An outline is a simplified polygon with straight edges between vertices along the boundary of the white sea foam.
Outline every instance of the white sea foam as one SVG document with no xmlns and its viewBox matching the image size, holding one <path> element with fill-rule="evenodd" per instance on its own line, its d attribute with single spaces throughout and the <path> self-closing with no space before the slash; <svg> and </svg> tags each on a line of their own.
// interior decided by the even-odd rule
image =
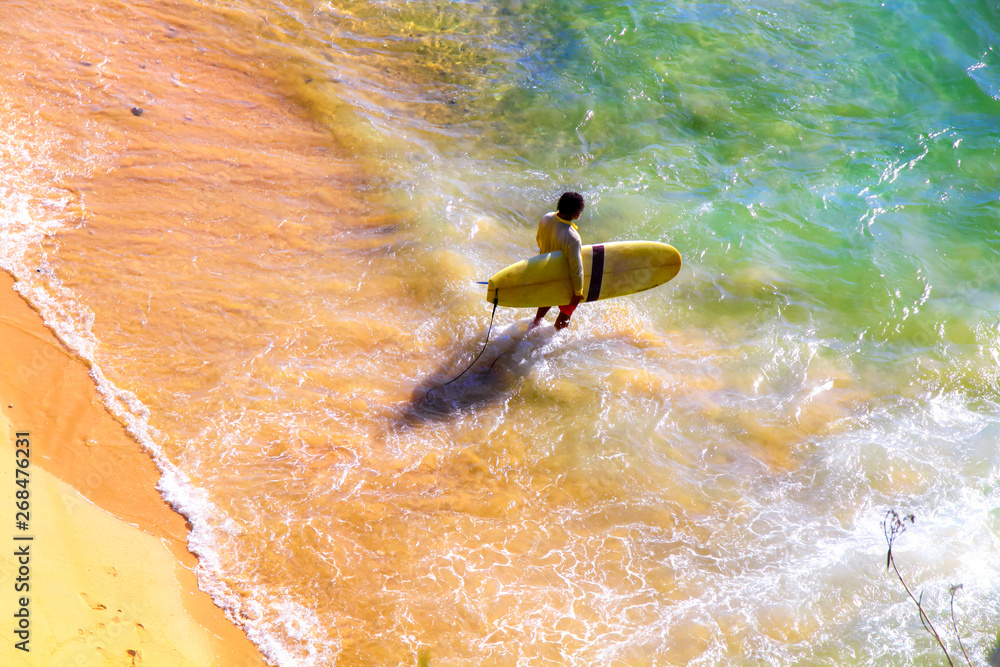
<svg viewBox="0 0 1000 667">
<path fill-rule="evenodd" d="M 57 284 L 46 285 L 29 274 L 25 281 L 4 257 L 2 267 L 18 277 L 17 289 L 38 311 L 46 325 L 75 353 L 89 365 L 89 372 L 102 399 L 111 412 L 124 423 L 128 432 L 152 457 L 161 474 L 157 487 L 166 501 L 189 522 L 188 549 L 199 558 L 195 571 L 199 585 L 226 614 L 228 618 L 246 631 L 247 635 L 270 661 L 280 667 L 308 667 L 329 664 L 337 648 L 315 631 L 320 622 L 312 611 L 291 602 L 275 605 L 272 592 L 251 586 L 247 595 L 236 594 L 228 584 L 218 549 L 226 534 L 236 535 L 240 529 L 210 499 L 206 491 L 193 484 L 188 476 L 167 459 L 158 443 L 163 438 L 149 423 L 150 410 L 131 392 L 118 387 L 107 378 L 97 361 L 95 353 L 99 343 L 89 329 L 93 317 L 69 290 Z M 289 639 L 293 645 L 305 645 L 304 652 L 289 649 Z M 283 628 L 285 637 L 279 636 L 273 631 L 277 627 Z"/>
<path fill-rule="evenodd" d="M 312 612 L 290 602 L 273 608 L 269 618 L 262 612 L 270 596 L 259 589 L 240 597 L 226 584 L 217 549 L 222 533 L 238 531 L 235 524 L 211 502 L 206 491 L 193 484 L 188 476 L 167 459 L 158 443 L 163 438 L 149 423 L 150 411 L 135 394 L 119 387 L 106 377 L 97 358 L 100 342 L 91 331 L 95 315 L 58 278 L 49 267 L 43 247 L 48 239 L 74 222 L 74 198 L 56 185 L 69 177 L 81 178 L 101 167 L 103 154 L 111 151 L 111 144 L 93 136 L 93 145 L 85 146 L 75 163 L 65 155 L 66 147 L 58 144 L 59 132 L 41 132 L 30 119 L 13 112 L 0 116 L 0 154 L 6 158 L 0 173 L 0 268 L 15 276 L 15 289 L 37 310 L 46 326 L 89 367 L 89 373 L 106 407 L 123 423 L 131 436 L 149 453 L 161 474 L 157 487 L 164 499 L 191 524 L 187 548 L 199 558 L 195 572 L 199 585 L 236 625 L 241 626 L 271 662 L 282 667 L 293 667 L 326 664 L 331 654 L 326 642 L 316 640 L 317 619 Z M 293 654 L 284 641 L 269 629 L 276 625 L 285 628 L 286 635 L 307 645 L 306 655 Z"/>
</svg>

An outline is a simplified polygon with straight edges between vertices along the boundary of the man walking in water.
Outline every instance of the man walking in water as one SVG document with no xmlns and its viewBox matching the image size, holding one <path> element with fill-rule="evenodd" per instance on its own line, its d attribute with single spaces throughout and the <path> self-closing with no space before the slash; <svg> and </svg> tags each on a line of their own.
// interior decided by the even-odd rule
<svg viewBox="0 0 1000 667">
<path fill-rule="evenodd" d="M 584 274 L 581 250 L 582 242 L 574 223 L 584 211 L 584 197 L 577 192 L 565 192 L 560 198 L 557 205 L 557 211 L 548 213 L 540 219 L 536 240 L 541 254 L 562 250 L 569 263 L 569 272 L 574 292 L 571 302 L 567 305 L 559 306 L 560 313 L 557 318 L 554 325 L 557 330 L 566 328 L 576 307 L 583 300 L 583 286 Z M 539 325 L 549 310 L 549 306 L 538 309 L 531 328 Z"/>
</svg>

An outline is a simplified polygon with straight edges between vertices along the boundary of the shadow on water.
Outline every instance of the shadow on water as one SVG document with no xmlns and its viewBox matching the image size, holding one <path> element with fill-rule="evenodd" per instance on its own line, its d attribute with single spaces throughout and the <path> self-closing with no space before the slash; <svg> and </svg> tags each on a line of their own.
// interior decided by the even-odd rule
<svg viewBox="0 0 1000 667">
<path fill-rule="evenodd" d="M 467 340 L 456 346 L 456 351 L 423 379 L 414 389 L 409 400 L 400 406 L 400 411 L 393 424 L 396 429 L 414 428 L 424 424 L 448 422 L 466 411 L 475 410 L 503 401 L 531 369 L 537 357 L 529 352 L 550 341 L 555 332 L 551 325 L 544 325 L 532 330 L 527 329 L 531 320 L 523 320 L 495 333 L 479 360 L 460 377 L 462 372 L 481 349 L 483 332 L 478 339 Z M 470 348 L 475 350 L 473 356 L 468 355 Z"/>
</svg>

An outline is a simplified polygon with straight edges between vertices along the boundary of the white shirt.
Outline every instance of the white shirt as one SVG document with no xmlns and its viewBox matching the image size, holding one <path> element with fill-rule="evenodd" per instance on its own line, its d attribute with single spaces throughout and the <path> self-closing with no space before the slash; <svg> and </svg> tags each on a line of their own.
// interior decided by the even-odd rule
<svg viewBox="0 0 1000 667">
<path fill-rule="evenodd" d="M 557 212 L 550 212 L 541 218 L 536 238 L 540 253 L 547 253 L 562 250 L 568 262 L 570 277 L 573 285 L 574 293 L 579 296 L 583 295 L 584 274 L 581 253 L 582 241 L 575 224 L 560 217 Z"/>
</svg>

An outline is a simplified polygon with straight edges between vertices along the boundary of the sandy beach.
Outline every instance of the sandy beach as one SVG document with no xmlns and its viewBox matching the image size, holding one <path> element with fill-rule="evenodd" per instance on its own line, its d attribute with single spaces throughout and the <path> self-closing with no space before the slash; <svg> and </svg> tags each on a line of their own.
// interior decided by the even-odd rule
<svg viewBox="0 0 1000 667">
<path fill-rule="evenodd" d="M 6 545 L 0 552 L 0 570 L 7 585 L 0 597 L 0 612 L 8 620 L 21 610 L 21 597 L 28 598 L 28 634 L 19 638 L 7 622 L 0 647 L 0 664 L 54 667 L 58 665 L 212 665 L 243 666 L 266 664 L 253 644 L 198 587 L 193 571 L 197 559 L 185 549 L 186 521 L 163 501 L 156 488 L 159 473 L 152 461 L 102 405 L 84 363 L 69 353 L 13 288 L 14 280 L 5 273 L 0 275 L 0 383 L 3 439 L 0 490 L 7 520 Z M 15 451 L 16 433 L 28 433 L 28 451 L 27 484 L 17 485 Z M 25 531 L 15 528 L 15 492 L 28 489 L 29 517 Z M 20 593 L 13 589 L 17 581 L 28 587 Z M 27 652 L 15 647 L 27 637 Z"/>
<path fill-rule="evenodd" d="M 28 3 L 12 3 L 0 32 L 12 46 L 0 55 L 6 67 L 21 74 L 0 83 L 8 134 L 17 137 L 6 204 L 68 199 L 57 211 L 35 212 L 31 221 L 61 219 L 58 244 L 79 237 L 87 249 L 57 269 L 63 285 L 77 291 L 93 310 L 101 305 L 86 295 L 110 295 L 106 281 L 130 283 L 129 268 L 103 274 L 91 259 L 104 242 L 144 248 L 144 266 L 181 248 L 198 248 L 207 241 L 186 234 L 220 235 L 218 220 L 238 220 L 256 226 L 250 236 L 261 236 L 263 224 L 280 227 L 291 210 L 302 220 L 335 213 L 345 222 L 359 205 L 343 195 L 358 170 L 331 156 L 334 141 L 278 84 L 290 59 L 278 58 L 275 72 L 266 69 L 242 31 L 197 3 L 119 5 L 111 2 L 82 11 L 73 3 L 59 3 L 41 12 Z M 44 323 L 39 313 L 13 289 L 14 276 L 0 271 L 0 401 L 3 437 L 0 485 L 8 526 L 0 562 L 4 583 L 0 612 L 9 620 L 27 608 L 27 645 L 8 620 L 0 642 L 0 665 L 63 665 L 267 665 L 260 651 L 198 585 L 186 520 L 167 504 L 156 487 L 161 475 L 152 459 L 103 404 L 84 358 L 69 349 Z M 143 299 L 169 292 L 177 276 L 190 270 L 194 257 L 163 273 L 140 271 L 158 281 Z M 16 433 L 27 433 L 28 475 L 17 478 Z M 154 231 L 165 226 L 184 231 L 184 241 L 173 247 Z M 129 327 L 150 331 L 147 313 L 129 310 Z M 16 501 L 29 506 L 25 530 L 16 528 Z M 20 276 L 30 281 L 38 269 L 32 266 Z M 256 18 L 230 17 L 237 27 Z M 133 350 L 133 360 L 150 361 L 149 356 Z M 114 296 L 111 311 L 127 307 Z M 22 564 L 28 573 L 24 582 L 17 581 Z"/>
</svg>

